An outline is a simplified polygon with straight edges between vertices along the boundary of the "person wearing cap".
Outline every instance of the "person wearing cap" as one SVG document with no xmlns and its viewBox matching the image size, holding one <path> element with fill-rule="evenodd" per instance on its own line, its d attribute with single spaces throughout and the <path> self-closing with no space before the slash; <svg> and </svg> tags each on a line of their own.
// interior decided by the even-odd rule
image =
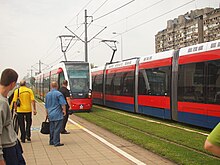
<svg viewBox="0 0 220 165">
<path fill-rule="evenodd" d="M 18 116 L 18 123 L 20 128 L 21 138 L 21 142 L 24 143 L 25 143 L 25 139 L 30 142 L 31 140 L 31 134 L 32 116 L 32 105 L 33 107 L 33 114 L 35 115 L 37 114 L 35 100 L 34 95 L 32 90 L 26 86 L 26 82 L 25 80 L 21 80 L 20 82 L 20 86 L 19 88 L 15 90 L 13 99 L 15 111 L 17 112 Z M 16 106 L 18 105 L 16 103 L 19 98 L 20 102 L 20 106 Z M 25 123 L 26 121 L 26 125 Z"/>
</svg>

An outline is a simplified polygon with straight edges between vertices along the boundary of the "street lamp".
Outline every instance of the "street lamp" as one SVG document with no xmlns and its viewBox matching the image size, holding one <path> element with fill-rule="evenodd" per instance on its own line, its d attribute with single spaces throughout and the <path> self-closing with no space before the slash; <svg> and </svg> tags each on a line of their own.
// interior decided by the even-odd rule
<svg viewBox="0 0 220 165">
<path fill-rule="evenodd" d="M 121 39 L 121 62 L 123 59 L 123 42 L 122 33 L 113 32 L 112 34 L 119 35 L 120 35 Z"/>
</svg>

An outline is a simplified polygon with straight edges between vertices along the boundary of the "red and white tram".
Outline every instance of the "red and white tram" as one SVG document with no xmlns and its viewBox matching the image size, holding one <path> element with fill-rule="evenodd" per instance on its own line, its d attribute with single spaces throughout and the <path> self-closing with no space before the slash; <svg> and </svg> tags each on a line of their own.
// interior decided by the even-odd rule
<svg viewBox="0 0 220 165">
<path fill-rule="evenodd" d="M 139 113 L 189 124 L 207 128 L 213 128 L 220 120 L 220 40 L 209 42 L 183 48 L 176 50 L 172 50 L 150 55 L 143 57 L 119 62 L 112 64 L 108 64 L 104 67 L 100 68 L 96 68 L 92 71 L 93 87 L 93 103 L 99 104 L 132 112 Z"/>
<path fill-rule="evenodd" d="M 91 68 L 89 63 L 87 62 L 75 61 L 63 61 L 65 62 L 60 62 L 59 64 L 48 71 L 40 74 L 35 77 L 35 93 L 37 97 L 38 97 L 43 101 L 44 101 L 46 93 L 50 91 L 50 82 L 55 81 L 59 82 L 58 83 L 60 87 L 64 79 L 68 81 L 68 88 L 70 92 L 71 96 L 71 103 L 69 111 L 69 113 L 72 113 L 78 111 L 90 111 L 92 107 L 92 101 L 91 94 L 92 96 L 91 85 Z"/>
</svg>

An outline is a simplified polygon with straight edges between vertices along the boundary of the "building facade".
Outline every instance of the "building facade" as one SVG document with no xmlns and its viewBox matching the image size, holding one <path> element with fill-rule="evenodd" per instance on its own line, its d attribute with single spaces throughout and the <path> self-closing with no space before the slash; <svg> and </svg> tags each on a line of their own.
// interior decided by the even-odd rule
<svg viewBox="0 0 220 165">
<path fill-rule="evenodd" d="M 160 52 L 172 49 L 176 49 L 204 42 L 220 39 L 220 8 L 215 9 L 213 8 L 206 8 L 202 9 L 199 9 L 188 12 L 186 14 L 178 16 L 179 17 L 172 20 L 168 20 L 167 23 L 167 28 L 159 32 L 155 35 L 155 48 L 156 52 Z"/>
</svg>

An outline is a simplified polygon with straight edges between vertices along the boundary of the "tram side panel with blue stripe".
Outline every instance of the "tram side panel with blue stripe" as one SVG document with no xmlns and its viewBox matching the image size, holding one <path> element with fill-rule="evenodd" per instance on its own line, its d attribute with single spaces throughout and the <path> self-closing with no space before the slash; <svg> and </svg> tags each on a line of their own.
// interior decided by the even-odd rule
<svg viewBox="0 0 220 165">
<path fill-rule="evenodd" d="M 143 57 L 105 65 L 105 67 L 99 68 L 99 72 L 93 72 L 93 85 L 101 84 L 99 89 L 93 89 L 93 103 L 132 112 L 139 113 L 189 124 L 207 128 L 213 128 L 220 120 L 220 40 L 212 41 L 213 42 L 204 43 L 179 49 L 180 50 L 172 50 L 150 55 Z"/>
</svg>

